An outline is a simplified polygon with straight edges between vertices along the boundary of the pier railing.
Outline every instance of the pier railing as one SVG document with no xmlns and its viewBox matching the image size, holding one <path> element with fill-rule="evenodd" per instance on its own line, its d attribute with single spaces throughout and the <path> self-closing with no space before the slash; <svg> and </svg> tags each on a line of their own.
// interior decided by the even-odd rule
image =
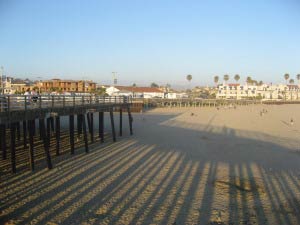
<svg viewBox="0 0 300 225">
<path fill-rule="evenodd" d="M 65 95 L 0 95 L 0 106 L 1 112 L 8 112 L 35 109 L 43 109 L 56 108 L 73 107 L 82 106 L 95 105 L 102 104 L 100 105 L 111 104 L 125 104 L 133 102 L 130 97 L 120 96 L 114 96 L 110 97 L 93 95 L 83 96 L 79 96 L 73 95 L 75 96 Z"/>
</svg>

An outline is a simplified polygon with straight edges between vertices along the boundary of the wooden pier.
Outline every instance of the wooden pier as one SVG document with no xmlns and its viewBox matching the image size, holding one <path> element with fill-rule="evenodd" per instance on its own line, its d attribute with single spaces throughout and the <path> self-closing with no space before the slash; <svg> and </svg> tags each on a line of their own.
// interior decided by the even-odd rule
<svg viewBox="0 0 300 225">
<path fill-rule="evenodd" d="M 76 147 L 84 147 L 86 153 L 89 153 L 89 142 L 93 143 L 97 140 L 103 143 L 105 138 L 104 123 L 104 116 L 106 112 L 109 115 L 112 135 L 112 139 L 115 143 L 117 137 L 114 119 L 114 112 L 118 112 L 120 116 L 119 135 L 122 136 L 123 132 L 123 126 L 122 122 L 123 112 L 127 112 L 131 136 L 133 134 L 131 109 L 132 100 L 128 97 L 120 97 L 84 96 L 70 96 L 52 95 L 42 96 L 6 95 L 0 97 L 0 134 L 1 164 L 0 169 L 3 169 L 4 164 L 10 163 L 12 173 L 17 173 L 17 163 L 28 160 L 28 164 L 31 170 L 35 170 L 35 162 L 41 158 L 46 161 L 47 166 L 49 169 L 53 168 L 52 159 L 53 156 L 58 156 L 68 148 L 73 156 Z M 61 117 L 68 117 L 68 132 L 61 129 Z M 94 116 L 98 115 L 98 128 L 99 133 L 95 135 L 94 122 Z M 75 129 L 75 117 L 77 126 Z M 18 160 L 15 159 L 18 155 Z"/>
</svg>

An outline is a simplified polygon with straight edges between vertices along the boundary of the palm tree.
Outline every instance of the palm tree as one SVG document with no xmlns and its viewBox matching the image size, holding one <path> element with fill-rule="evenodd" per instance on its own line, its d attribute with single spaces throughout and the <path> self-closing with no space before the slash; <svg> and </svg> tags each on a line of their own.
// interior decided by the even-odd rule
<svg viewBox="0 0 300 225">
<path fill-rule="evenodd" d="M 292 94 L 293 90 L 293 87 L 290 87 L 291 99 L 292 101 L 293 97 L 293 92 Z M 289 82 L 289 84 L 293 85 L 294 83 L 294 79 L 290 79 Z"/>
<path fill-rule="evenodd" d="M 289 78 L 289 74 L 287 72 L 285 75 L 284 73 L 284 79 L 286 80 L 286 84 Z"/>
<path fill-rule="evenodd" d="M 235 81 L 238 82 L 240 78 L 240 77 L 237 73 L 234 77 Z"/>
<path fill-rule="evenodd" d="M 192 74 L 191 76 L 190 74 L 186 76 L 186 78 L 190 83 L 192 79 Z"/>
<path fill-rule="evenodd" d="M 229 79 L 229 75 L 225 74 L 223 80 L 224 78 L 224 80 L 226 83 Z"/>
<path fill-rule="evenodd" d="M 252 79 L 249 75 L 246 79 L 246 82 L 248 85 L 252 83 Z"/>
<path fill-rule="evenodd" d="M 298 99 L 299 85 L 300 78 L 300 74 L 297 74 L 298 85 L 297 92 L 297 99 Z"/>
<path fill-rule="evenodd" d="M 214 79 L 214 81 L 217 87 L 217 85 L 219 80 L 219 76 L 215 76 Z"/>
</svg>

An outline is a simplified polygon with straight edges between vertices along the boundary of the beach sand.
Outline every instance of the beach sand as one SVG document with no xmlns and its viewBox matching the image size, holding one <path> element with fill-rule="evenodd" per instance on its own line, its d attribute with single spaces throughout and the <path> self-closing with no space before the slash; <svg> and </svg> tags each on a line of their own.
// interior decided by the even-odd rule
<svg viewBox="0 0 300 225">
<path fill-rule="evenodd" d="M 172 108 L 156 109 L 143 113 L 133 114 L 134 136 L 129 135 L 127 117 L 124 113 L 124 127 L 123 136 L 115 143 L 107 139 L 104 144 L 96 143 L 87 155 L 81 148 L 74 156 L 64 155 L 55 159 L 53 170 L 47 170 L 43 164 L 35 172 L 21 171 L 14 175 L 7 175 L 1 178 L 0 191 L 0 221 L 15 224 L 187 224 L 300 224 L 300 105 L 257 105 L 253 106 L 241 106 L 236 109 L 214 108 Z M 116 127 L 118 130 L 118 120 L 116 115 Z M 261 115 L 263 108 L 268 112 Z M 292 117 L 294 124 L 289 123 Z"/>
</svg>

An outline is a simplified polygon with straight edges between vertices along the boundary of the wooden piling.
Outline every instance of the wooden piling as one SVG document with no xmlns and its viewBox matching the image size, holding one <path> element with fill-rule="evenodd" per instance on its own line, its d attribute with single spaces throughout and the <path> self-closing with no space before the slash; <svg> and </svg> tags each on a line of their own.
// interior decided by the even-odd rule
<svg viewBox="0 0 300 225">
<path fill-rule="evenodd" d="M 16 125 L 17 139 L 19 142 L 21 138 L 20 124 L 20 122 L 17 122 Z"/>
<path fill-rule="evenodd" d="M 82 133 L 82 116 L 83 115 L 79 114 L 77 116 L 77 135 L 79 138 Z"/>
<path fill-rule="evenodd" d="M 104 112 L 99 112 L 99 139 L 100 137 L 102 144 L 104 141 Z"/>
<path fill-rule="evenodd" d="M 54 119 L 56 119 L 55 122 L 56 123 L 55 126 L 56 144 L 56 155 L 58 156 L 60 153 L 60 117 L 58 116 Z"/>
<path fill-rule="evenodd" d="M 11 163 L 12 173 L 16 173 L 16 159 L 15 146 L 16 130 L 16 125 L 15 123 L 11 123 L 10 126 L 10 143 L 11 159 Z"/>
<path fill-rule="evenodd" d="M 1 124 L 0 127 L 0 132 L 1 138 L 0 136 L 1 142 L 2 158 L 4 161 L 7 157 L 7 151 L 6 147 L 7 149 L 6 142 L 6 126 L 5 124 Z"/>
<path fill-rule="evenodd" d="M 48 168 L 51 169 L 52 169 L 52 163 L 50 154 L 49 147 L 47 140 L 46 130 L 45 126 L 44 119 L 40 120 L 41 124 L 39 125 L 41 125 L 40 129 L 41 129 L 42 138 L 44 146 L 45 155 L 47 163 Z"/>
<path fill-rule="evenodd" d="M 69 128 L 70 142 L 71 150 L 71 154 L 74 154 L 74 144 L 75 146 L 74 141 L 74 115 L 70 115 L 69 118 Z"/>
<path fill-rule="evenodd" d="M 47 142 L 49 149 L 50 147 L 51 133 L 51 118 L 47 118 L 46 121 L 46 127 L 47 125 L 46 132 L 47 130 L 46 137 Z"/>
<path fill-rule="evenodd" d="M 112 129 L 113 141 L 116 142 L 116 136 L 114 122 L 113 111 L 111 108 L 110 113 L 111 127 Z"/>
<path fill-rule="evenodd" d="M 131 114 L 130 107 L 128 107 L 127 112 L 128 110 L 128 115 L 129 125 L 130 131 L 130 135 L 133 135 L 133 130 L 132 125 L 133 119 Z"/>
<path fill-rule="evenodd" d="M 84 135 L 85 150 L 87 154 L 89 152 L 88 145 L 88 140 L 87 136 L 86 125 L 85 116 L 83 115 L 81 116 L 82 118 L 81 122 L 82 120 L 83 137 Z"/>
<path fill-rule="evenodd" d="M 51 133 L 52 132 L 53 134 L 55 130 L 54 123 L 54 117 L 50 117 Z"/>
<path fill-rule="evenodd" d="M 29 120 L 28 123 L 29 139 L 29 162 L 30 168 L 33 172 L 35 166 L 34 163 L 34 134 L 33 130 L 34 130 L 33 126 L 36 124 L 31 120 Z"/>
<path fill-rule="evenodd" d="M 94 121 L 93 117 L 93 113 L 88 113 L 90 114 L 89 118 L 90 116 L 90 134 L 92 144 L 94 141 L 94 126 L 93 122 L 94 124 L 93 120 Z"/>
<path fill-rule="evenodd" d="M 121 107 L 119 111 L 120 112 L 120 116 L 119 123 L 120 121 L 119 132 L 119 136 L 122 136 L 122 109 Z"/>
<path fill-rule="evenodd" d="M 44 123 L 44 119 L 41 119 L 40 117 L 39 122 L 39 133 L 40 139 L 41 141 L 43 137 L 42 136 L 42 129 L 41 129 L 43 125 L 41 124 Z"/>
<path fill-rule="evenodd" d="M 23 122 L 23 127 L 22 125 L 23 129 L 23 143 L 24 149 L 27 148 L 27 122 L 25 119 Z"/>
</svg>

